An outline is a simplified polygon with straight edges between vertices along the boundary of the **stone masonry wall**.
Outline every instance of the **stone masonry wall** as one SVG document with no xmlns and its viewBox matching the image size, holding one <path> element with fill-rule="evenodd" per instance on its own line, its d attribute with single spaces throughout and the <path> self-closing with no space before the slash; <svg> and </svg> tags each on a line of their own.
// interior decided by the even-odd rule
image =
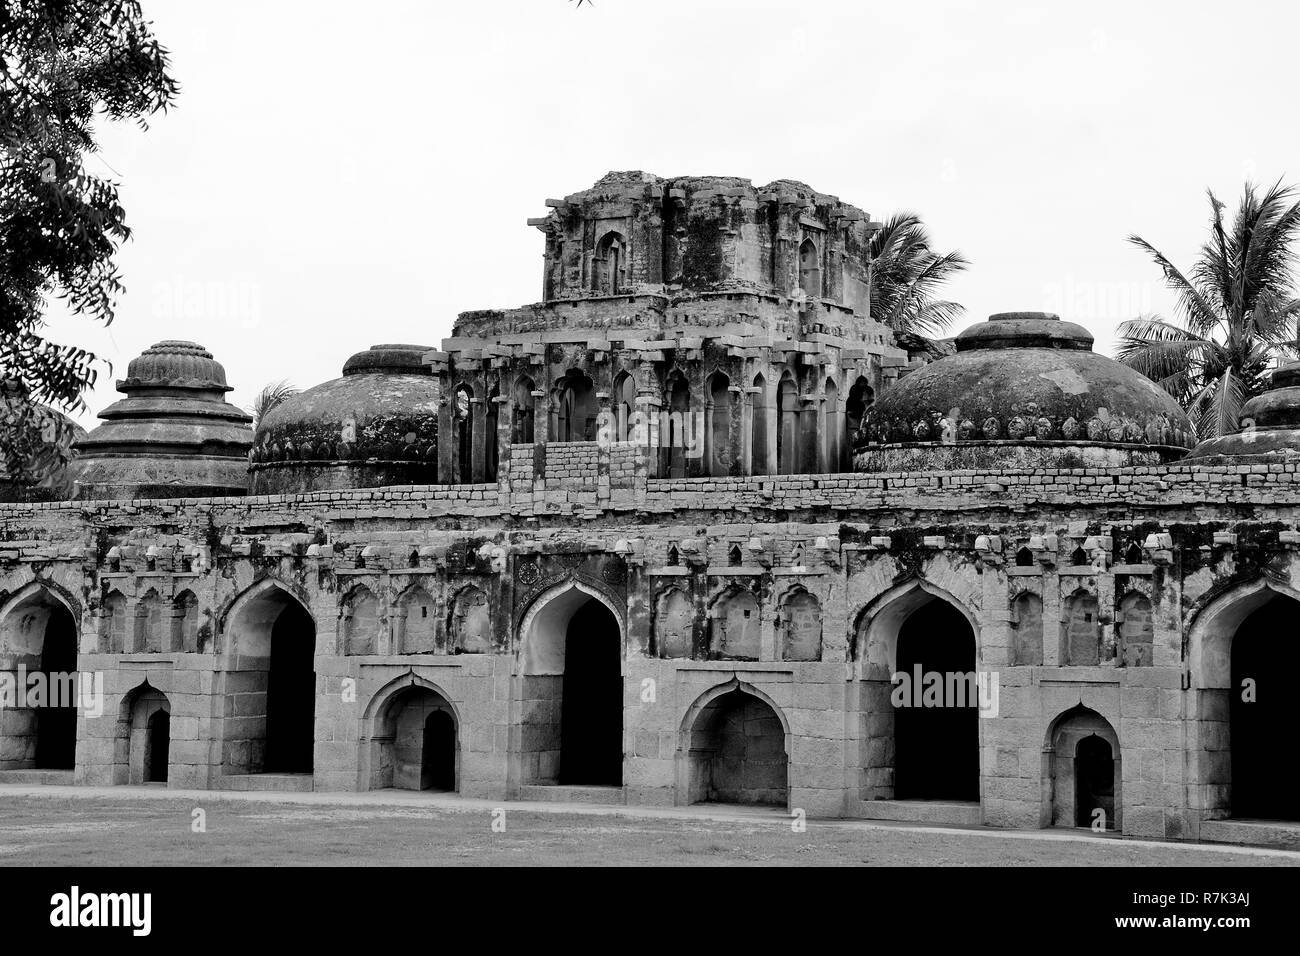
<svg viewBox="0 0 1300 956">
<path fill-rule="evenodd" d="M 978 670 L 999 677 L 998 716 L 979 720 L 980 820 L 998 826 L 1050 824 L 1055 800 L 1045 746 L 1080 704 L 1113 727 L 1122 756 L 1122 828 L 1126 834 L 1196 838 L 1204 822 L 1225 815 L 1225 649 L 1237 595 L 1300 595 L 1300 480 L 1294 465 L 903 475 L 815 475 L 738 479 L 647 480 L 636 448 L 549 445 L 545 484 L 531 480 L 532 450 L 496 484 L 397 488 L 267 497 L 0 505 L 0 672 L 15 669 L 32 600 L 67 607 L 80 633 L 78 668 L 105 674 L 104 715 L 79 717 L 75 780 L 90 784 L 128 781 L 131 703 L 144 685 L 165 695 L 171 711 L 171 787 L 280 786 L 231 771 L 227 741 L 258 731 L 256 714 L 239 713 L 258 637 L 260 608 L 296 600 L 315 623 L 315 751 L 309 787 L 352 791 L 384 778 L 390 713 L 400 694 L 415 688 L 439 694 L 457 720 L 459 792 L 500 798 L 527 792 L 530 726 L 556 707 L 527 664 L 545 615 L 579 592 L 608 605 L 618 625 L 623 689 L 623 801 L 664 805 L 691 799 L 692 733 L 717 695 L 738 689 L 770 707 L 786 737 L 789 806 L 820 816 L 884 816 L 917 812 L 892 802 L 891 714 L 884 706 L 902 620 L 927 601 L 947 601 L 969 620 Z M 113 647 L 108 606 L 121 598 L 133 627 L 155 626 L 140 609 L 156 598 L 166 605 L 192 594 L 198 615 L 196 645 L 157 651 Z M 1071 666 L 1062 657 L 1073 595 L 1095 598 L 1097 665 Z M 1012 656 L 1013 603 L 1025 593 L 1041 602 L 1041 664 L 1019 664 Z M 737 607 L 753 608 L 754 652 L 731 656 L 717 635 Z M 490 642 L 467 653 L 458 641 L 472 593 L 485 596 Z M 367 654 L 347 654 L 343 634 L 361 599 L 372 600 L 374 636 Z M 418 605 L 431 623 L 436 653 L 395 653 Z"/>
</svg>

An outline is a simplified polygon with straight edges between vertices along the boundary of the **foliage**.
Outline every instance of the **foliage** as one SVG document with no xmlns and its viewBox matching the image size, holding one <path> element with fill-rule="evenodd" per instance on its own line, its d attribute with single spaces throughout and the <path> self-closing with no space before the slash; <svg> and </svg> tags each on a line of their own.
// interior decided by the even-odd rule
<svg viewBox="0 0 1300 956">
<path fill-rule="evenodd" d="M 1148 241 L 1134 234 L 1128 240 L 1145 251 L 1162 270 L 1167 286 L 1176 293 L 1176 312 L 1172 319 L 1151 314 L 1121 323 L 1118 360 L 1148 376 L 1182 403 L 1202 439 L 1236 431 L 1243 403 L 1268 388 L 1268 371 L 1278 360 L 1295 355 L 1300 299 L 1295 298 L 1292 244 L 1300 227 L 1300 203 L 1292 202 L 1294 190 L 1277 183 L 1261 195 L 1248 182 L 1231 225 L 1224 222 L 1224 204 L 1208 191 L 1211 208 L 1210 235 L 1190 273 L 1185 275 Z"/>
<path fill-rule="evenodd" d="M 945 331 L 965 310 L 960 304 L 938 297 L 944 283 L 969 266 L 969 261 L 956 251 L 940 254 L 932 250 L 929 232 L 915 213 L 904 212 L 892 215 L 870 239 L 867 252 L 871 265 L 871 283 L 870 304 L 872 317 L 898 332 L 933 337 Z"/>
<path fill-rule="evenodd" d="M 64 300 L 72 311 L 109 324 L 123 286 L 112 259 L 119 245 L 130 237 L 116 184 L 86 169 L 85 158 L 97 152 L 96 119 L 133 120 L 144 128 L 145 118 L 171 105 L 179 86 L 168 73 L 168 54 L 158 43 L 135 0 L 0 0 L 0 251 L 0 378 L 10 382 L 9 396 L 76 412 L 83 407 L 82 394 L 96 382 L 98 359 L 86 349 L 52 342 L 42 334 L 51 295 Z M 11 477 L 21 477 L 28 465 L 20 460 L 19 448 L 33 449 L 50 431 L 43 412 L 0 414 L 0 438 Z"/>
<path fill-rule="evenodd" d="M 253 406 L 248 410 L 254 417 L 253 426 L 256 429 L 266 415 L 285 400 L 300 391 L 286 380 L 266 384 L 254 399 Z"/>
</svg>

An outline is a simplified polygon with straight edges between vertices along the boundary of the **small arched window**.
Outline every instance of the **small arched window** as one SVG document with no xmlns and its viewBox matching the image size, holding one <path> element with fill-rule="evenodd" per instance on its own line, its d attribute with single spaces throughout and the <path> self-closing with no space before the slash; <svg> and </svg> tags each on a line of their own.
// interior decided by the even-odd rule
<svg viewBox="0 0 1300 956">
<path fill-rule="evenodd" d="M 866 412 L 874 402 L 874 392 L 866 378 L 859 375 L 851 388 L 845 406 L 847 445 L 851 448 L 861 427 Z"/>
<path fill-rule="evenodd" d="M 800 288 L 805 295 L 812 297 L 820 297 L 822 293 L 822 285 L 820 263 L 820 258 L 816 244 L 811 238 L 806 238 L 800 246 Z"/>
<path fill-rule="evenodd" d="M 593 271 L 594 291 L 600 294 L 619 295 L 628 289 L 628 252 L 626 239 L 618 232 L 611 232 L 602 237 L 597 247 Z"/>
<path fill-rule="evenodd" d="M 1026 592 L 1020 594 L 1013 603 L 1011 624 L 1012 634 L 1009 663 L 1014 666 L 1041 665 L 1043 660 L 1042 640 L 1043 636 L 1042 615 L 1042 601 L 1037 595 Z"/>
<path fill-rule="evenodd" d="M 533 379 L 527 376 L 523 376 L 516 380 L 512 393 L 512 444 L 531 444 L 534 440 L 535 398 L 533 394 L 535 387 Z"/>
<path fill-rule="evenodd" d="M 556 405 L 554 415 L 553 439 L 560 442 L 591 441 L 595 439 L 597 416 L 593 380 L 580 370 L 570 370 L 558 383 L 556 389 Z"/>
<path fill-rule="evenodd" d="M 1096 596 L 1084 590 L 1078 590 L 1068 600 L 1066 606 L 1065 649 L 1064 664 L 1079 666 L 1096 666 L 1100 660 L 1100 624 L 1098 616 L 1098 602 Z"/>
<path fill-rule="evenodd" d="M 453 416 L 457 454 L 457 483 L 467 483 L 473 481 L 473 391 L 466 383 L 457 386 L 454 393 Z"/>
</svg>

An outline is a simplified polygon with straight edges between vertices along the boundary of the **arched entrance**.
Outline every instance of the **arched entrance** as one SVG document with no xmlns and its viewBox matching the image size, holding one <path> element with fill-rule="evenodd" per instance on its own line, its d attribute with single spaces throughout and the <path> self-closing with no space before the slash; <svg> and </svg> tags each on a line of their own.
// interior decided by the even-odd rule
<svg viewBox="0 0 1300 956">
<path fill-rule="evenodd" d="M 1231 814 L 1238 818 L 1300 821 L 1300 772 L 1294 752 L 1296 721 L 1291 676 L 1300 672 L 1300 640 L 1295 639 L 1295 623 L 1300 614 L 1300 602 L 1278 595 L 1250 613 L 1238 627 L 1231 643 L 1231 693 L 1229 701 L 1232 794 Z"/>
<path fill-rule="evenodd" d="M 858 676 L 859 710 L 862 715 L 861 794 L 864 800 L 923 800 L 972 803 L 980 799 L 979 684 L 977 670 L 977 641 L 974 620 L 956 598 L 926 581 L 915 578 L 880 595 L 859 616 L 851 653 Z"/>
<path fill-rule="evenodd" d="M 1300 611 L 1300 593 L 1279 582 L 1260 578 L 1227 591 L 1201 609 L 1189 628 L 1188 645 L 1196 715 L 1192 748 L 1196 764 L 1195 773 L 1206 819 L 1231 818 L 1300 821 L 1300 773 L 1292 756 L 1294 716 L 1289 707 L 1288 675 L 1300 661 L 1300 643 L 1293 639 L 1293 623 Z"/>
<path fill-rule="evenodd" d="M 687 803 L 714 802 L 786 807 L 788 801 L 788 759 L 785 730 L 777 711 L 766 701 L 737 687 L 696 706 L 686 734 Z"/>
<path fill-rule="evenodd" d="M 223 750 L 223 766 L 227 774 L 258 773 L 309 774 L 313 768 L 315 681 L 314 662 L 316 635 L 314 620 L 300 601 L 284 586 L 266 580 L 254 586 L 236 601 L 226 621 L 227 648 L 237 667 L 225 673 L 225 704 Z"/>
<path fill-rule="evenodd" d="M 1122 767 L 1118 737 L 1110 723 L 1097 712 L 1081 704 L 1058 716 L 1049 729 L 1044 749 L 1043 826 L 1100 828 L 1113 831 L 1121 829 L 1121 796 Z"/>
<path fill-rule="evenodd" d="M 170 754 L 170 703 L 166 695 L 146 681 L 124 696 L 118 718 L 117 739 L 113 776 L 114 784 L 140 784 L 168 781 Z"/>
<path fill-rule="evenodd" d="M 978 701 L 969 693 L 976 668 L 975 638 L 965 617 L 947 601 L 932 600 L 908 616 L 898 631 L 897 670 L 910 685 L 905 705 L 896 707 L 894 732 L 895 748 L 895 793 L 896 799 L 979 800 Z M 933 695 L 927 692 L 934 684 L 936 674 L 943 690 Z M 922 688 L 917 692 L 918 676 Z"/>
<path fill-rule="evenodd" d="M 0 769 L 73 770 L 75 765 L 77 732 L 77 663 L 78 641 L 76 620 L 66 603 L 44 587 L 34 585 L 17 594 L 0 619 L 0 669 L 14 672 L 26 670 L 28 695 L 22 702 L 32 706 L 0 706 L 0 737 L 5 745 L 0 750 Z M 39 674 L 44 676 L 44 699 L 36 698 L 31 681 Z"/>
<path fill-rule="evenodd" d="M 370 789 L 394 788 L 412 790 L 457 791 L 458 755 L 458 722 L 453 707 L 442 693 L 424 683 L 412 682 L 389 697 L 379 711 L 374 734 L 371 739 Z"/>
<path fill-rule="evenodd" d="M 521 781 L 525 784 L 553 784 L 599 786 L 622 786 L 622 629 L 615 611 L 595 591 L 576 585 L 563 586 L 540 598 L 523 620 L 521 693 L 524 717 L 521 746 Z"/>
</svg>

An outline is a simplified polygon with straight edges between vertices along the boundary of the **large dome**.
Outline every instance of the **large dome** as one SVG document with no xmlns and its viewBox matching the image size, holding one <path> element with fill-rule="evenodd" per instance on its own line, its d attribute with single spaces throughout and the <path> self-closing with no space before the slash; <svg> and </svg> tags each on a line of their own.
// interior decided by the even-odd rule
<svg viewBox="0 0 1300 956">
<path fill-rule="evenodd" d="M 905 376 L 884 392 L 865 416 L 854 459 L 858 471 L 896 471 L 998 467 L 1112 467 L 1161 463 L 1181 458 L 1196 441 L 1191 423 L 1174 398 L 1138 372 L 1092 350 L 1093 338 L 1084 328 L 1047 313 L 1001 313 L 963 331 L 955 340 L 956 352 Z"/>
<path fill-rule="evenodd" d="M 127 396 L 98 413 L 103 423 L 74 444 L 76 455 L 70 467 L 77 498 L 141 498 L 242 495 L 246 481 L 247 455 L 251 442 L 250 415 L 224 400 L 228 390 L 224 369 L 201 344 L 171 340 L 157 343 L 129 363 L 126 378 L 117 381 L 117 390 Z"/>
<path fill-rule="evenodd" d="M 386 343 L 353 355 L 344 365 L 343 376 L 291 396 L 264 416 L 257 429 L 251 454 L 249 489 L 252 494 L 274 494 L 390 485 L 435 483 L 439 386 L 422 356 L 432 347 Z"/>
</svg>

